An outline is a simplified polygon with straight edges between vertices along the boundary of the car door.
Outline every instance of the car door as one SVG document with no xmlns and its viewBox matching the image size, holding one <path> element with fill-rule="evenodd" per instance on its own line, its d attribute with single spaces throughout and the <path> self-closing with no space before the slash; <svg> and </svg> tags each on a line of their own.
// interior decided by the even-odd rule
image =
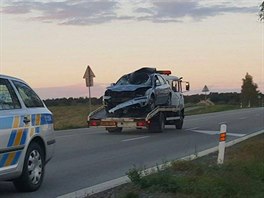
<svg viewBox="0 0 264 198">
<path fill-rule="evenodd" d="M 26 142 L 27 135 L 29 131 L 28 124 L 24 122 L 28 115 L 27 109 L 24 108 L 22 103 L 17 95 L 13 86 L 12 85 L 10 80 L 4 78 L 0 78 L 0 174 L 16 167 L 19 161 L 22 152 L 25 146 Z"/>
<path fill-rule="evenodd" d="M 168 101 L 170 93 L 170 87 L 166 81 L 160 76 L 158 76 L 158 78 L 160 82 L 161 85 L 159 89 L 160 89 L 160 104 L 166 104 Z"/>
<path fill-rule="evenodd" d="M 162 102 L 162 89 L 160 80 L 159 80 L 157 75 L 155 75 L 154 78 L 154 85 L 155 99 L 155 103 L 156 105 L 160 105 Z"/>
</svg>

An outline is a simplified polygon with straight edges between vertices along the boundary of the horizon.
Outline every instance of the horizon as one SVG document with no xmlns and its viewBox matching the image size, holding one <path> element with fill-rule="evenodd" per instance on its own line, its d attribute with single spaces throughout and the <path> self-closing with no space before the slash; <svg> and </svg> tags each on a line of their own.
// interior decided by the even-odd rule
<svg viewBox="0 0 264 198">
<path fill-rule="evenodd" d="M 204 85 L 208 85 L 210 92 L 218 92 L 241 91 L 242 80 L 248 72 L 258 86 L 258 90 L 264 94 L 264 24 L 259 21 L 257 15 L 261 1 L 254 1 L 242 0 L 238 3 L 234 0 L 227 1 L 223 0 L 212 1 L 206 0 L 195 0 L 147 1 L 139 0 L 132 2 L 117 0 L 109 0 L 73 1 L 67 0 L 53 1 L 47 0 L 25 1 L 21 0 L 13 1 L 1 0 L 0 70 L 1 74 L 17 77 L 25 81 L 43 98 L 84 97 L 88 96 L 88 90 L 85 86 L 83 75 L 88 64 L 96 75 L 94 82 L 95 86 L 91 88 L 92 96 L 100 97 L 108 86 L 124 75 L 145 66 L 155 67 L 160 70 L 172 70 L 172 75 L 181 76 L 191 84 L 191 93 L 200 93 Z"/>
</svg>

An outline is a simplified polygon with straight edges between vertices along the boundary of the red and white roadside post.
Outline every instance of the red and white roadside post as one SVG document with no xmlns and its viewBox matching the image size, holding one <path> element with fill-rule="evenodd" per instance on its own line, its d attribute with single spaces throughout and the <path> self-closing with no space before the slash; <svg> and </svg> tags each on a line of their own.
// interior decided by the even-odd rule
<svg viewBox="0 0 264 198">
<path fill-rule="evenodd" d="M 227 125 L 225 124 L 221 124 L 220 131 L 219 144 L 218 151 L 218 155 L 217 164 L 220 165 L 224 163 L 224 157 L 226 142 L 226 137 Z"/>
</svg>

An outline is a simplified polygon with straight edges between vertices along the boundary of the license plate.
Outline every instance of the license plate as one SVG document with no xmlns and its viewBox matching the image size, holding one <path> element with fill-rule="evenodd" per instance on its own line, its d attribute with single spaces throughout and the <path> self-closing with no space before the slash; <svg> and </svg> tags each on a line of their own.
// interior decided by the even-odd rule
<svg viewBox="0 0 264 198">
<path fill-rule="evenodd" d="M 101 126 L 116 126 L 116 122 L 112 121 L 101 121 Z"/>
<path fill-rule="evenodd" d="M 119 127 L 132 128 L 136 127 L 136 123 L 134 122 L 118 122 L 117 125 Z"/>
</svg>

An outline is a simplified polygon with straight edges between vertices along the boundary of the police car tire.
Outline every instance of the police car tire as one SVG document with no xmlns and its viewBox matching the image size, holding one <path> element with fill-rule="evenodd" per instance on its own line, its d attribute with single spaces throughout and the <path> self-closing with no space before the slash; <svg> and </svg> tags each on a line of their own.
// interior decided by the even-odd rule
<svg viewBox="0 0 264 198">
<path fill-rule="evenodd" d="M 24 163 L 23 170 L 21 176 L 17 179 L 13 181 L 14 185 L 18 191 L 27 192 L 32 192 L 38 190 L 42 183 L 44 175 L 45 165 L 44 158 L 44 154 L 43 150 L 40 146 L 40 145 L 35 142 L 32 142 L 29 146 L 26 154 Z M 41 161 L 41 174 L 39 180 L 34 184 L 30 179 L 30 177 L 28 167 L 29 159 L 32 152 L 38 153 Z"/>
</svg>

